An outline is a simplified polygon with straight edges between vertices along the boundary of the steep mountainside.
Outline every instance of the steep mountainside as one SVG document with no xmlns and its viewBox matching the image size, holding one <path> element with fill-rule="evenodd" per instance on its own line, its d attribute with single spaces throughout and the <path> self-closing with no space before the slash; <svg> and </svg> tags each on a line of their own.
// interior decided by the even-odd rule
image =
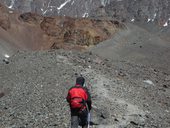
<svg viewBox="0 0 170 128">
<path fill-rule="evenodd" d="M 98 17 L 96 18 L 103 17 L 109 17 L 119 19 L 125 21 L 125 20 L 130 21 L 136 21 L 155 22 L 162 26 L 166 26 L 169 24 L 170 20 L 170 1 L 168 0 L 115 0 L 63 0 L 31 0 L 25 0 L 27 1 L 19 0 L 0 0 L 0 2 L 12 9 L 18 10 L 22 12 L 36 12 L 36 13 L 48 16 L 64 15 L 74 17 Z"/>
<path fill-rule="evenodd" d="M 119 30 L 126 28 L 123 24 L 117 21 L 109 20 L 101 20 L 82 18 L 73 18 L 64 16 L 52 17 L 44 17 L 37 14 L 31 13 L 25 13 L 21 14 L 16 12 L 10 12 L 13 10 L 8 9 L 0 4 L 0 40 L 1 40 L 0 44 L 4 49 L 8 49 L 6 45 L 16 49 L 29 50 L 39 50 L 56 49 L 61 48 L 68 49 L 77 48 L 81 49 L 89 46 L 97 44 L 102 41 L 106 40 L 110 38 Z"/>
</svg>

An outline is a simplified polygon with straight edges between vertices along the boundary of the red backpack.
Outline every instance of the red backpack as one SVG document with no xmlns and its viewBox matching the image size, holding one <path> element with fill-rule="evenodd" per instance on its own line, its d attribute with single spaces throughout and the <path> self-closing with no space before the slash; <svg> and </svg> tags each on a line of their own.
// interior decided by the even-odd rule
<svg viewBox="0 0 170 128">
<path fill-rule="evenodd" d="M 79 110 L 86 108 L 84 100 L 85 101 L 86 101 L 88 97 L 86 91 L 86 90 L 81 87 L 74 87 L 70 89 L 68 93 L 69 98 L 68 96 L 68 98 L 70 103 L 70 107 L 74 109 L 81 109 Z"/>
</svg>

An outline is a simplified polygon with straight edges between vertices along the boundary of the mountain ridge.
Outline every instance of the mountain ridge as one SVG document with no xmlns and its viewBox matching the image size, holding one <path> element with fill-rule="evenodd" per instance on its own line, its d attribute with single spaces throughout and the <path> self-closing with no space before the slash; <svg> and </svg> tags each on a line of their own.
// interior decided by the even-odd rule
<svg viewBox="0 0 170 128">
<path fill-rule="evenodd" d="M 52 0 L 29 0 L 25 1 L 19 0 L 1 0 L 0 2 L 7 6 L 9 8 L 23 12 L 34 12 L 42 15 L 49 16 L 60 16 L 81 17 L 93 17 L 97 18 L 102 17 L 110 17 L 110 18 L 124 21 L 133 22 L 139 22 L 137 21 L 148 23 L 155 23 L 161 27 L 165 27 L 169 26 L 170 18 L 169 14 L 170 14 L 169 8 L 170 6 L 170 2 L 167 0 L 149 0 L 151 1 L 145 0 L 92 0 L 64 0 L 66 1 L 60 0 L 56 1 Z M 105 12 L 102 14 L 101 16 L 101 12 Z"/>
</svg>

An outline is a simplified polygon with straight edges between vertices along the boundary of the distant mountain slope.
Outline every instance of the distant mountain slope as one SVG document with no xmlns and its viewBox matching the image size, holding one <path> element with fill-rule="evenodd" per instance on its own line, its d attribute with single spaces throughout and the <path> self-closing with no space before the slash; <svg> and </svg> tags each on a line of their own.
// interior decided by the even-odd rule
<svg viewBox="0 0 170 128">
<path fill-rule="evenodd" d="M 4 4 L 8 7 L 12 9 L 21 11 L 22 12 L 36 12 L 36 13 L 48 16 L 61 16 L 82 17 L 108 17 L 129 21 L 136 21 L 155 22 L 160 25 L 162 26 L 166 26 L 169 24 L 170 20 L 170 1 L 168 0 L 56 0 L 24 0 L 26 1 L 20 0 L 0 0 L 0 2 Z"/>
<path fill-rule="evenodd" d="M 63 16 L 62 18 L 61 16 L 55 17 L 44 17 L 37 14 L 31 13 L 27 13 L 21 14 L 5 7 L 1 5 L 0 6 L 0 39 L 2 40 L 0 43 L 8 44 L 10 46 L 23 50 L 39 50 L 56 49 L 60 48 L 69 49 L 76 48 L 81 49 L 86 47 L 89 46 L 97 44 L 102 41 L 106 40 L 110 38 L 120 29 L 122 29 L 126 27 L 121 23 L 117 21 L 107 20 L 99 20 L 83 18 L 74 18 Z"/>
<path fill-rule="evenodd" d="M 143 64 L 146 65 L 160 69 L 166 71 L 170 73 L 170 60 L 167 58 L 170 58 L 170 42 L 163 39 L 156 35 L 151 33 L 145 29 L 144 29 L 133 24 L 126 24 L 127 28 L 127 29 L 117 33 L 114 36 L 111 40 L 103 41 L 105 42 L 101 43 L 92 49 L 93 52 L 103 57 L 119 61 L 125 61 Z"/>
</svg>

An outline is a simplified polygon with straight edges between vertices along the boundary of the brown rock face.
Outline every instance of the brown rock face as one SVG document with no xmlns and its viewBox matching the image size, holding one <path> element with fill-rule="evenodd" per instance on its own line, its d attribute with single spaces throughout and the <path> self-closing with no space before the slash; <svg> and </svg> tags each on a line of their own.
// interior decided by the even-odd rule
<svg viewBox="0 0 170 128">
<path fill-rule="evenodd" d="M 0 12 L 5 12 L 3 13 L 0 13 L 0 27 L 1 27 L 6 30 L 10 28 L 10 24 L 9 17 L 7 13 L 5 13 L 6 12 L 6 8 L 4 8 L 1 4 L 0 7 Z"/>
<path fill-rule="evenodd" d="M 39 50 L 50 49 L 67 48 L 65 49 L 85 47 L 97 44 L 100 42 L 110 38 L 121 28 L 125 27 L 120 23 L 118 21 L 104 20 L 86 19 L 82 18 L 82 19 L 78 18 L 78 19 L 67 17 L 44 17 L 36 14 L 30 13 L 19 14 L 15 12 L 9 13 L 9 10 L 5 8 L 2 6 L 0 6 L 0 26 L 3 30 L 0 29 L 0 38 L 3 38 L 3 40 L 6 40 L 20 49 L 29 50 Z"/>
<path fill-rule="evenodd" d="M 59 45 L 64 44 L 68 44 L 84 46 L 88 46 L 97 44 L 102 41 L 107 39 L 114 35 L 118 28 L 122 27 L 122 25 L 118 22 L 102 20 L 84 19 L 75 19 L 68 17 L 62 17 L 50 18 L 46 17 L 48 18 L 44 18 L 40 25 L 42 30 L 49 36 L 52 38 L 53 38 L 57 41 L 53 44 L 52 48 L 57 48 Z"/>
</svg>

